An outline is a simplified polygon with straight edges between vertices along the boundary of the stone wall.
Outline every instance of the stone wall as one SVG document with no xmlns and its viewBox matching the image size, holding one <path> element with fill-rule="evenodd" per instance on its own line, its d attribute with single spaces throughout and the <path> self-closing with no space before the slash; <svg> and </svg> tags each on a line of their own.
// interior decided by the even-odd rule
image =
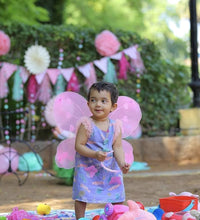
<svg viewBox="0 0 200 220">
<path fill-rule="evenodd" d="M 164 162 L 175 162 L 181 165 L 184 164 L 193 163 L 200 163 L 200 135 L 196 135 L 198 136 L 193 136 L 161 137 L 147 138 L 143 138 L 136 140 L 130 140 L 130 142 L 133 146 L 134 152 L 134 156 L 136 161 L 155 162 L 163 161 Z"/>
<path fill-rule="evenodd" d="M 200 163 L 200 135 L 195 136 L 191 136 L 169 137 L 160 137 L 146 138 L 142 138 L 135 140 L 129 140 L 133 147 L 135 161 L 144 161 L 149 163 L 152 162 L 174 162 L 180 164 L 196 163 Z M 11 144 L 18 152 L 20 154 L 33 150 L 38 153 L 41 157 L 43 161 L 45 169 L 51 169 L 52 167 L 54 156 L 55 158 L 56 148 L 59 143 L 58 141 L 37 141 L 36 143 L 32 144 L 18 143 L 18 142 Z"/>
</svg>

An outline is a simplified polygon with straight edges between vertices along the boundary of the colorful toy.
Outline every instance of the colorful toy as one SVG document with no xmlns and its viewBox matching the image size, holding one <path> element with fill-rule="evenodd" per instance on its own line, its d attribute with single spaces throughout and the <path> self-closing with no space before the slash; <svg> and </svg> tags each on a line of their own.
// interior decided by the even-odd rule
<svg viewBox="0 0 200 220">
<path fill-rule="evenodd" d="M 200 211 L 196 210 L 190 210 L 190 214 L 198 220 L 200 220 Z"/>
<path fill-rule="evenodd" d="M 192 196 L 196 198 L 199 198 L 199 195 L 190 193 L 191 192 L 184 191 L 186 192 L 182 192 L 178 194 L 177 194 L 173 192 L 170 192 L 169 195 L 172 196 Z M 198 210 L 200 210 L 200 202 L 198 202 Z"/>
<path fill-rule="evenodd" d="M 104 214 L 100 216 L 99 220 L 134 220 L 138 219 L 143 220 L 156 220 L 156 218 L 153 214 L 142 209 L 140 209 L 143 208 L 140 203 L 138 202 L 140 204 L 136 204 L 138 203 L 133 201 L 132 200 L 128 200 L 127 202 L 128 206 L 122 205 L 113 205 L 109 203 L 107 204 L 106 205 L 104 209 Z M 141 206 L 141 208 L 140 207 Z"/>
<path fill-rule="evenodd" d="M 23 210 L 19 210 L 18 207 L 14 207 L 16 208 L 13 208 L 13 210 L 11 214 L 7 216 L 7 220 L 21 220 L 25 219 L 36 220 L 40 220 L 39 218 L 35 216 L 30 214 Z"/>
<path fill-rule="evenodd" d="M 147 211 L 151 213 L 155 216 L 157 220 L 161 220 L 164 213 L 165 213 L 164 210 L 158 207 L 154 208 L 149 208 Z"/>
<path fill-rule="evenodd" d="M 99 220 L 100 219 L 100 215 L 95 215 L 97 216 L 94 216 L 92 220 Z"/>
<path fill-rule="evenodd" d="M 139 207 L 140 209 L 144 210 L 145 209 L 144 205 L 140 202 L 139 201 L 135 201 Z"/>
<path fill-rule="evenodd" d="M 166 212 L 184 212 L 189 211 L 193 209 L 196 209 L 197 211 L 198 205 L 198 198 L 197 198 L 193 196 L 168 196 L 170 197 L 161 198 L 159 199 L 160 203 L 160 208 L 161 208 Z"/>
<path fill-rule="evenodd" d="M 37 213 L 40 215 L 48 215 L 51 211 L 51 207 L 49 205 L 41 203 L 41 205 L 40 203 L 37 207 Z"/>
<path fill-rule="evenodd" d="M 196 220 L 196 218 L 192 216 L 189 212 L 166 212 L 168 213 L 164 213 L 163 217 L 162 215 L 162 220 Z"/>
<path fill-rule="evenodd" d="M 104 210 L 104 214 L 100 216 L 99 220 L 113 220 L 117 219 L 124 213 L 129 210 L 128 206 L 122 205 L 112 205 L 111 203 L 107 203 L 109 204 L 106 204 Z"/>
<path fill-rule="evenodd" d="M 117 219 L 120 220 L 138 220 L 136 219 L 145 220 L 156 220 L 156 217 L 151 213 L 141 209 L 140 208 L 137 203 L 131 200 L 128 200 L 127 203 L 129 207 L 129 210 L 127 211 Z"/>
</svg>

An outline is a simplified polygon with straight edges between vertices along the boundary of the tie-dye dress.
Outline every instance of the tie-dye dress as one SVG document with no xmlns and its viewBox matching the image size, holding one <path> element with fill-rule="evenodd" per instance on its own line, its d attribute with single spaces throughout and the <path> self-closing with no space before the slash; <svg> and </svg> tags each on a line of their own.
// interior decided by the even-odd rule
<svg viewBox="0 0 200 220">
<path fill-rule="evenodd" d="M 88 133 L 88 141 L 86 145 L 89 148 L 96 151 L 104 151 L 108 152 L 106 160 L 102 164 L 107 168 L 114 170 L 115 172 L 109 171 L 102 166 L 101 162 L 95 159 L 82 156 L 78 153 L 76 153 L 74 178 L 72 198 L 75 200 L 81 201 L 89 203 L 114 203 L 123 202 L 125 199 L 125 194 L 123 180 L 123 175 L 113 155 L 113 151 L 112 147 L 113 141 L 117 134 L 116 130 L 119 130 L 120 123 L 116 121 L 109 119 L 109 127 L 108 131 L 102 131 L 94 124 L 90 118 L 83 117 L 79 123 L 84 125 Z"/>
</svg>

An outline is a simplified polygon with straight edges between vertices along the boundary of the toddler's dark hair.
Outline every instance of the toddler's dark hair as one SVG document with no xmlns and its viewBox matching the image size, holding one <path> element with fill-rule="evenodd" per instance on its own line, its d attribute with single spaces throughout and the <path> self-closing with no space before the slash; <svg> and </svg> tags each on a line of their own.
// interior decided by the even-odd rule
<svg viewBox="0 0 200 220">
<path fill-rule="evenodd" d="M 110 93 L 111 97 L 111 99 L 112 105 L 116 103 L 118 99 L 118 91 L 115 85 L 111 83 L 102 81 L 101 82 L 97 82 L 92 85 L 89 90 L 87 99 L 88 99 L 89 102 L 91 91 L 92 89 L 97 90 L 99 92 L 104 90 Z"/>
</svg>

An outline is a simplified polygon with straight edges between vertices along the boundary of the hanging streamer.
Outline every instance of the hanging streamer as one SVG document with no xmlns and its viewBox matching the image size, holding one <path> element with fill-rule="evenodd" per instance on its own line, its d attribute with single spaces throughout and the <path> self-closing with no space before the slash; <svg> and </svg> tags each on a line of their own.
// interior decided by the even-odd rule
<svg viewBox="0 0 200 220">
<path fill-rule="evenodd" d="M 16 131 L 16 139 L 20 139 L 20 134 L 23 134 L 25 131 L 24 109 L 23 106 L 23 84 L 21 76 L 21 71 L 19 67 L 16 72 L 15 72 L 13 84 L 12 95 L 12 99 L 16 101 L 16 118 L 15 123 L 17 124 L 15 125 Z"/>
<path fill-rule="evenodd" d="M 80 91 L 80 87 L 78 79 L 75 73 L 76 72 L 73 72 L 71 77 L 68 83 L 66 91 L 67 90 L 68 91 L 79 92 Z"/>
<path fill-rule="evenodd" d="M 1 66 L 0 75 L 0 98 L 4 98 L 7 97 L 8 93 L 8 89 L 7 80 L 5 75 L 3 71 L 2 72 L 2 68 Z"/>
<path fill-rule="evenodd" d="M 107 72 L 106 74 L 105 74 L 103 79 L 105 79 L 103 80 L 111 83 L 117 83 L 117 79 L 116 74 L 115 67 L 111 61 L 109 57 L 108 59 L 107 62 L 108 60 L 107 67 L 108 65 Z"/>
<path fill-rule="evenodd" d="M 45 75 L 42 82 L 41 83 L 39 87 L 38 94 L 38 100 L 44 104 L 48 104 L 47 103 L 50 99 L 52 95 L 52 90 L 49 78 L 47 74 L 45 74 Z"/>
<path fill-rule="evenodd" d="M 34 104 L 37 99 L 37 93 L 38 85 L 36 80 L 35 75 L 31 75 L 28 82 L 27 89 L 28 100 L 30 103 L 29 111 L 31 114 L 30 113 L 31 125 L 31 142 L 34 142 L 36 138 L 36 127 L 35 123 L 36 115 L 36 108 Z"/>
<path fill-rule="evenodd" d="M 31 75 L 28 82 L 27 89 L 28 101 L 31 103 L 35 103 L 35 102 L 37 98 L 37 93 L 38 85 L 36 80 L 35 75 Z"/>
<path fill-rule="evenodd" d="M 65 91 L 66 83 L 66 82 L 62 74 L 60 74 L 57 79 L 54 89 L 54 95 L 57 95 Z"/>
<path fill-rule="evenodd" d="M 12 99 L 16 101 L 19 101 L 23 99 L 23 86 L 22 79 L 20 75 L 20 69 L 18 68 L 16 72 L 15 72 L 13 84 L 12 93 Z"/>
<path fill-rule="evenodd" d="M 85 83 L 87 90 L 89 90 L 89 89 L 93 83 L 95 83 L 97 81 L 95 69 L 92 63 L 90 63 L 90 74 L 88 78 L 86 78 Z"/>
<path fill-rule="evenodd" d="M 127 71 L 130 65 L 125 56 L 123 52 L 122 55 L 122 56 L 119 62 L 119 72 L 118 79 L 122 79 L 127 80 Z"/>
</svg>

